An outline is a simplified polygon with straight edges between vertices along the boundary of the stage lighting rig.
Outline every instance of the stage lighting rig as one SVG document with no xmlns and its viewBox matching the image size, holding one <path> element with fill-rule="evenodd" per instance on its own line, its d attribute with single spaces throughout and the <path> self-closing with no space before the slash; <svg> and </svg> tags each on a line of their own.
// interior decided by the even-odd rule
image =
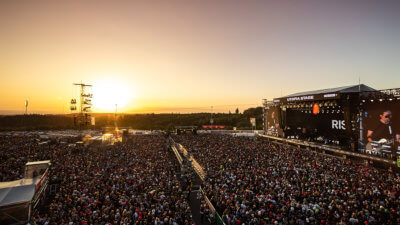
<svg viewBox="0 0 400 225">
<path fill-rule="evenodd" d="M 81 111 L 75 115 L 74 116 L 74 124 L 80 128 L 78 129 L 82 129 L 87 126 L 90 125 L 91 121 L 91 117 L 90 112 L 91 114 L 92 100 L 93 97 L 92 92 L 92 85 L 81 83 L 75 83 L 72 85 L 81 87 L 80 88 L 80 96 L 79 106 L 80 104 L 79 110 Z M 75 99 L 71 99 L 71 106 L 70 108 L 72 112 L 76 111 L 77 109 L 77 100 Z"/>
</svg>

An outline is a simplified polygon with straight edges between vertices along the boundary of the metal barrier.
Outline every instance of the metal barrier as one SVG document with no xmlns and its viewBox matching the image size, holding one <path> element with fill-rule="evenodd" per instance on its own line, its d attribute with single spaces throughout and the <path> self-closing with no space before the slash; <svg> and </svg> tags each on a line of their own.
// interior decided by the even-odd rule
<svg viewBox="0 0 400 225">
<path fill-rule="evenodd" d="M 216 221 L 218 225 L 225 225 L 225 224 L 222 219 L 218 212 L 217 212 L 215 208 L 201 187 L 200 188 L 200 192 L 203 196 L 205 200 L 205 201 L 209 208 L 211 212 L 212 213 L 214 214 Z"/>
<path fill-rule="evenodd" d="M 171 148 L 173 151 L 180 165 L 182 166 L 183 159 L 182 158 L 175 146 L 171 146 Z"/>
<path fill-rule="evenodd" d="M 188 159 L 192 167 L 204 183 L 206 175 L 203 169 L 200 165 L 195 159 L 181 144 L 177 143 L 170 137 L 168 140 L 168 142 L 171 147 L 176 155 L 177 155 L 178 161 L 180 161 L 181 165 L 183 160 L 179 153 L 180 153 L 187 159 Z M 216 221 L 218 225 L 225 225 L 221 217 L 218 213 L 215 208 L 209 200 L 208 198 L 201 187 L 201 185 L 199 189 L 200 192 L 203 196 L 206 202 L 206 203 L 215 217 Z"/>
<path fill-rule="evenodd" d="M 198 174 L 202 181 L 204 181 L 206 176 L 206 175 L 202 167 L 201 166 L 195 159 L 181 144 L 177 143 L 176 142 L 172 140 L 172 147 L 174 147 L 187 159 L 191 162 L 191 165 L 196 172 Z"/>
<path fill-rule="evenodd" d="M 204 183 L 206 175 L 203 169 L 193 157 L 190 158 L 190 159 L 192 163 L 192 165 L 196 172 Z"/>
<path fill-rule="evenodd" d="M 363 154 L 357 153 L 351 151 L 345 150 L 340 149 L 333 146 L 323 145 L 316 144 L 302 141 L 285 139 L 286 138 L 273 137 L 275 136 L 261 135 L 260 134 L 257 136 L 261 137 L 266 138 L 269 140 L 275 140 L 280 142 L 283 144 L 290 144 L 300 146 L 329 151 L 334 153 L 357 157 L 360 158 L 377 161 L 382 162 L 389 164 L 396 165 L 396 161 L 388 159 L 377 157 L 370 155 Z"/>
</svg>

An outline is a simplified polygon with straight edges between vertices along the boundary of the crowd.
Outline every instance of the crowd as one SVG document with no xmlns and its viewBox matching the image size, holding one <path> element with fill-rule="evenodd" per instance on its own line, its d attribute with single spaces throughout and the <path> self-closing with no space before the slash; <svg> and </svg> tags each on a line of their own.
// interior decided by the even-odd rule
<svg viewBox="0 0 400 225">
<path fill-rule="evenodd" d="M 50 153 L 49 151 L 49 146 L 43 147 L 38 144 L 38 136 L 17 136 L 13 137 L 9 136 L 0 136 L 0 182 L 11 181 L 21 179 L 24 177 L 24 172 L 25 164 L 30 161 L 35 161 L 44 160 L 48 159 Z"/>
<path fill-rule="evenodd" d="M 207 174 L 203 188 L 223 220 L 227 225 L 246 224 L 377 224 L 400 224 L 400 175 L 391 171 L 382 170 L 366 165 L 358 164 L 351 161 L 318 154 L 314 152 L 290 146 L 286 146 L 270 143 L 265 140 L 243 137 L 233 137 L 226 135 L 184 135 L 174 137 L 175 141 L 183 145 L 194 157 L 204 169 Z"/>
<path fill-rule="evenodd" d="M 174 140 L 184 146 L 203 168 L 206 174 L 206 178 L 202 188 L 227 225 L 247 224 L 400 224 L 400 175 L 394 172 L 380 169 L 294 147 L 274 144 L 260 138 L 234 137 L 226 135 L 174 135 Z M 188 181 L 180 182 L 177 176 L 178 164 L 172 152 L 165 148 L 165 138 L 161 136 L 134 136 L 130 142 L 106 147 L 94 147 L 86 148 L 63 145 L 56 141 L 44 146 L 38 144 L 38 137 L 0 137 L 0 181 L 9 181 L 22 178 L 25 162 L 50 159 L 52 164 L 50 170 L 51 185 L 57 185 L 57 191 L 45 199 L 45 207 L 33 216 L 32 224 L 193 224 L 185 186 L 191 182 L 191 176 L 187 177 Z M 201 198 L 200 212 L 201 220 L 206 220 L 211 211 Z"/>
<path fill-rule="evenodd" d="M 161 136 L 134 136 L 129 143 L 118 144 L 113 146 L 103 147 L 78 148 L 65 145 L 53 144 L 51 148 L 40 146 L 33 139 L 9 137 L 1 140 L 2 180 L 9 180 L 21 178 L 25 162 L 40 159 L 51 159 L 50 171 L 51 185 L 57 185 L 57 192 L 53 195 L 49 195 L 44 201 L 44 206 L 32 218 L 31 224 L 150 224 L 154 225 L 163 224 L 193 224 L 190 208 L 175 171 L 177 163 L 172 153 L 165 148 L 165 138 Z M 14 158 L 15 164 L 8 164 L 10 156 Z M 17 147 L 11 150 L 11 146 Z"/>
</svg>

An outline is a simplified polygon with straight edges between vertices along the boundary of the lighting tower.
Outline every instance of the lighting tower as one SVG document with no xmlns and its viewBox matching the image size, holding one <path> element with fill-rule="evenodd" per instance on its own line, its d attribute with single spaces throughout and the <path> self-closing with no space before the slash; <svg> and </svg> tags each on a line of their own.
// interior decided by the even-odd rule
<svg viewBox="0 0 400 225">
<path fill-rule="evenodd" d="M 92 98 L 93 96 L 91 92 L 92 85 L 81 83 L 75 83 L 72 85 L 78 86 L 80 87 L 80 91 L 79 112 L 80 113 L 75 116 L 74 117 L 74 124 L 80 128 L 80 129 L 86 126 L 90 125 L 91 121 L 91 115 L 90 115 L 92 103 Z M 77 111 L 77 106 L 76 108 L 77 103 L 76 99 L 71 99 L 71 108 L 70 106 L 71 111 Z"/>
<path fill-rule="evenodd" d="M 114 121 L 116 136 L 118 137 L 119 134 L 118 133 L 117 118 L 117 104 L 115 104 L 115 108 Z"/>
</svg>

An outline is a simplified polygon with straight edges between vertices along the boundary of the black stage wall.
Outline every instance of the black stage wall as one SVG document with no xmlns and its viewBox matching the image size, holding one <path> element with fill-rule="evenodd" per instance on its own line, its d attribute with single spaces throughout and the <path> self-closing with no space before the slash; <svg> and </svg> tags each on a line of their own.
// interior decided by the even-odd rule
<svg viewBox="0 0 400 225">
<path fill-rule="evenodd" d="M 301 139 L 314 140 L 314 138 L 323 137 L 329 143 L 333 141 L 339 141 L 338 145 L 339 144 L 344 144 L 347 137 L 346 126 L 344 115 L 343 111 L 337 107 L 330 107 L 328 108 L 320 109 L 319 113 L 315 114 L 310 110 L 286 109 L 285 137 L 292 136 L 297 136 Z"/>
</svg>

